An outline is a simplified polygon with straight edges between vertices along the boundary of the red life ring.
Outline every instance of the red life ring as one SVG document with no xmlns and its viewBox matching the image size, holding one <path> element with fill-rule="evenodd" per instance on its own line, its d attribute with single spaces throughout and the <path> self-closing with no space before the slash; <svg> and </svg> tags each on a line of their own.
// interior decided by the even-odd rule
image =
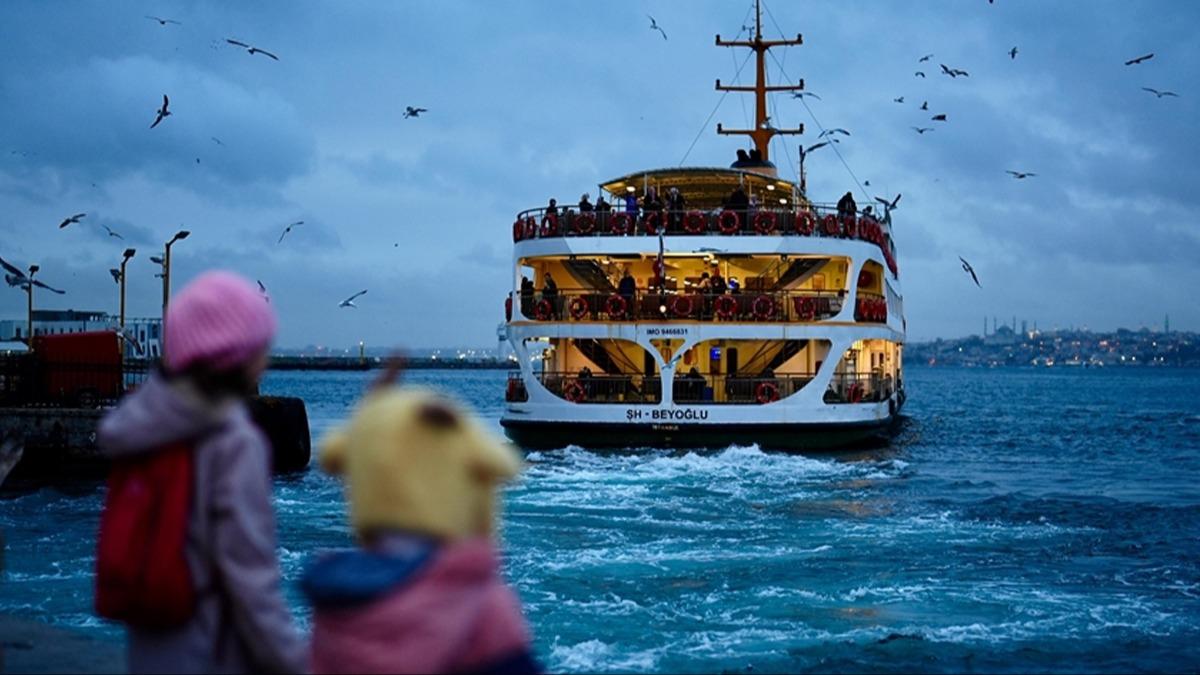
<svg viewBox="0 0 1200 675">
<path fill-rule="evenodd" d="M 568 306 L 569 311 L 573 319 L 578 320 L 583 319 L 588 313 L 590 308 L 586 299 L 582 297 L 572 298 Z"/>
<path fill-rule="evenodd" d="M 726 321 L 733 319 L 737 311 L 737 300 L 733 296 L 727 295 L 722 295 L 717 297 L 714 303 L 714 311 L 717 317 Z"/>
<path fill-rule="evenodd" d="M 858 220 L 852 215 L 846 215 L 842 221 L 844 236 L 848 238 L 856 238 L 858 230 Z"/>
<path fill-rule="evenodd" d="M 853 382 L 848 389 L 848 398 L 850 403 L 857 403 L 861 402 L 864 393 L 862 385 L 858 382 Z"/>
<path fill-rule="evenodd" d="M 553 306 L 550 300 L 543 298 L 536 303 L 534 311 L 535 319 L 539 321 L 548 321 L 553 315 Z"/>
<path fill-rule="evenodd" d="M 815 319 L 816 315 L 816 300 L 812 297 L 805 296 L 798 299 L 798 313 L 800 321 L 811 321 Z"/>
<path fill-rule="evenodd" d="M 644 228 L 648 234 L 655 235 L 658 233 L 658 229 L 662 226 L 663 213 L 660 211 L 649 211 L 644 214 L 642 223 Z"/>
<path fill-rule="evenodd" d="M 616 235 L 624 235 L 629 234 L 632 228 L 632 218 L 627 212 L 618 212 L 613 214 L 610 220 L 610 231 Z"/>
<path fill-rule="evenodd" d="M 689 295 L 677 295 L 672 299 L 670 308 L 673 315 L 677 317 L 686 317 L 692 314 L 694 307 L 693 298 Z"/>
<path fill-rule="evenodd" d="M 685 231 L 691 234 L 700 234 L 704 229 L 706 224 L 704 215 L 701 211 L 693 210 L 688 212 L 685 216 L 683 224 Z"/>
<path fill-rule="evenodd" d="M 564 393 L 564 398 L 573 403 L 580 403 L 584 401 L 586 397 L 586 393 L 582 385 L 577 381 L 572 381 L 565 386 Z"/>
<path fill-rule="evenodd" d="M 535 219 L 532 217 L 528 217 L 525 222 L 525 226 L 524 239 L 531 239 L 537 236 L 537 225 Z"/>
<path fill-rule="evenodd" d="M 874 283 L 874 274 L 864 268 L 860 273 L 858 279 L 858 285 L 860 288 L 866 286 L 872 286 Z"/>
<path fill-rule="evenodd" d="M 521 241 L 523 237 L 524 231 L 524 227 L 522 222 L 519 219 L 513 223 L 513 239 L 514 243 Z"/>
<path fill-rule="evenodd" d="M 763 404 L 778 401 L 780 397 L 778 386 L 772 382 L 767 381 L 758 383 L 755 394 L 758 404 Z"/>
<path fill-rule="evenodd" d="M 841 231 L 836 216 L 832 214 L 827 214 L 822 220 L 822 227 L 823 233 L 827 236 L 836 236 Z"/>
<path fill-rule="evenodd" d="M 775 312 L 776 308 L 774 299 L 767 295 L 759 295 L 754 300 L 751 306 L 752 311 L 756 319 L 761 320 L 766 320 L 772 316 Z"/>
<path fill-rule="evenodd" d="M 511 322 L 512 318 L 513 301 L 511 293 L 505 300 L 505 310 L 506 322 Z"/>
<path fill-rule="evenodd" d="M 794 225 L 796 233 L 802 235 L 810 235 L 814 232 L 816 225 L 816 221 L 812 213 L 807 210 L 803 210 L 796 213 Z"/>
<path fill-rule="evenodd" d="M 721 233 L 725 235 L 731 235 L 741 229 L 741 217 L 737 212 L 729 210 L 723 210 L 719 216 L 718 221 L 718 226 Z"/>
<path fill-rule="evenodd" d="M 753 221 L 753 226 L 756 232 L 761 235 L 766 235 L 773 231 L 776 226 L 776 217 L 773 212 L 765 211 L 761 211 L 756 214 Z"/>
<path fill-rule="evenodd" d="M 541 221 L 541 236 L 545 237 L 550 236 L 557 236 L 559 233 L 559 228 L 558 217 L 553 214 L 546 214 Z"/>
<path fill-rule="evenodd" d="M 572 230 L 578 234 L 589 235 L 594 231 L 596 224 L 596 217 L 594 213 L 581 213 L 572 220 L 571 225 Z"/>
<path fill-rule="evenodd" d="M 605 310 L 610 318 L 625 318 L 628 310 L 628 304 L 625 298 L 620 295 L 614 294 L 609 297 L 605 304 Z"/>
</svg>

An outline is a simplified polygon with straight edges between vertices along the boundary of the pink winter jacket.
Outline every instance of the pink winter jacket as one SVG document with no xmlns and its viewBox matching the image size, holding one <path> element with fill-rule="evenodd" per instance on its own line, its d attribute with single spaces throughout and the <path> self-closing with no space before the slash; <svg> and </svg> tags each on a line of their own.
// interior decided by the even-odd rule
<svg viewBox="0 0 1200 675">
<path fill-rule="evenodd" d="M 120 406 L 101 421 L 97 441 L 104 455 L 116 459 L 151 452 L 180 441 L 194 443 L 195 486 L 185 552 L 197 594 L 195 613 L 184 626 L 162 631 L 128 629 L 128 666 L 131 672 L 177 673 L 298 672 L 306 671 L 305 646 L 282 595 L 280 571 L 276 555 L 276 534 L 273 510 L 269 446 L 241 403 L 213 406 L 185 388 L 165 381 L 157 373 L 121 402 Z"/>
<path fill-rule="evenodd" d="M 439 545 L 423 542 L 400 555 L 393 551 L 357 550 L 326 555 L 311 567 L 301 585 L 315 606 L 312 641 L 312 668 L 315 673 L 362 673 L 539 672 L 530 654 L 528 633 L 518 599 L 499 577 L 497 559 L 490 539 L 477 539 Z"/>
</svg>

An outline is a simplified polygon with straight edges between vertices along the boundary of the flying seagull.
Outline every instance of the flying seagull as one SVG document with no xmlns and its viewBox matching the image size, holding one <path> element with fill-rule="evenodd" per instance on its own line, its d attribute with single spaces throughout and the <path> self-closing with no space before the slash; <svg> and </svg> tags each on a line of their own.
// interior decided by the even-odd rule
<svg viewBox="0 0 1200 675">
<path fill-rule="evenodd" d="M 981 285 L 973 268 L 967 261 L 960 256 L 960 260 L 962 265 L 962 269 L 970 274 L 975 283 L 981 288 Z"/>
<path fill-rule="evenodd" d="M 647 15 L 650 21 L 649 29 L 659 31 L 663 38 L 667 41 L 667 36 L 664 30 L 659 26 L 654 18 L 648 14 Z"/>
<path fill-rule="evenodd" d="M 896 103 L 904 104 L 904 96 L 901 96 L 892 100 Z"/>
<path fill-rule="evenodd" d="M 921 104 L 920 110 L 924 111 L 928 111 L 928 103 L 929 102 L 925 101 Z"/>
<path fill-rule="evenodd" d="M 80 222 L 86 215 L 86 213 L 78 213 L 66 218 L 60 223 L 59 228 L 61 229 L 66 227 L 71 224 L 76 224 Z"/>
<path fill-rule="evenodd" d="M 822 138 L 836 133 L 840 133 L 847 136 L 852 135 L 844 129 L 838 128 L 832 128 L 822 131 L 819 135 L 819 137 Z"/>
<path fill-rule="evenodd" d="M 114 280 L 114 282 L 119 284 L 121 279 L 121 273 L 119 269 L 115 268 L 110 268 L 110 273 Z"/>
<path fill-rule="evenodd" d="M 965 77 L 969 77 L 969 74 L 965 71 L 955 68 L 950 68 L 943 64 L 939 64 L 941 69 L 943 73 L 953 78 L 955 78 L 960 75 Z"/>
<path fill-rule="evenodd" d="M 296 221 L 288 225 L 282 233 L 277 243 L 281 243 L 288 233 L 290 233 L 294 227 L 299 226 L 304 224 L 304 221 Z"/>
<path fill-rule="evenodd" d="M 1145 55 L 1126 61 L 1124 65 L 1128 66 L 1132 65 L 1136 65 L 1148 60 L 1154 57 L 1154 53 L 1150 53 Z"/>
<path fill-rule="evenodd" d="M 164 118 L 172 114 L 168 109 L 169 103 L 169 97 L 164 93 L 162 107 L 156 111 L 156 118 L 150 127 L 152 129 L 156 127 Z"/>
<path fill-rule="evenodd" d="M 218 145 L 223 146 L 225 145 L 220 139 L 214 136 L 210 136 L 211 140 Z"/>
<path fill-rule="evenodd" d="M 805 97 L 810 97 L 814 98 L 818 100 L 822 100 L 820 96 L 811 92 L 804 91 L 800 92 L 793 92 L 792 97 L 796 99 L 802 99 Z"/>
<path fill-rule="evenodd" d="M 165 26 L 169 24 L 182 25 L 179 21 L 174 20 L 155 16 L 146 15 L 145 18 L 158 22 L 161 26 Z"/>
<path fill-rule="evenodd" d="M 914 127 L 910 127 L 919 134 L 923 135 L 925 132 L 934 130 L 934 128 L 929 128 L 912 126 Z"/>
<path fill-rule="evenodd" d="M 266 302 L 270 302 L 269 294 L 265 286 L 261 281 L 256 279 L 256 282 L 260 293 L 263 297 Z"/>
<path fill-rule="evenodd" d="M 1009 170 L 1006 170 L 1006 173 L 1010 174 L 1016 179 L 1020 180 L 1029 177 L 1033 177 L 1037 175 L 1037 174 L 1030 172 L 1021 172 Z"/>
<path fill-rule="evenodd" d="M 5 280 L 10 287 L 19 287 L 24 290 L 30 289 L 30 285 L 42 288 L 61 295 L 66 293 L 63 291 L 52 287 L 38 280 L 30 280 L 23 271 L 0 258 L 0 267 L 6 269 Z"/>
<path fill-rule="evenodd" d="M 108 225 L 100 225 L 104 228 L 110 237 L 114 237 L 119 239 L 124 240 L 124 237 L 107 226 Z"/>
<path fill-rule="evenodd" d="M 250 45 L 240 41 L 227 38 L 226 42 L 230 44 L 244 48 L 252 55 L 258 53 L 260 53 L 277 61 L 280 59 L 276 55 L 270 52 Z"/>
<path fill-rule="evenodd" d="M 930 53 L 922 57 L 917 61 L 919 62 L 926 62 L 930 60 L 934 54 Z"/>
<path fill-rule="evenodd" d="M 921 71 L 915 71 L 914 76 L 923 78 L 927 77 L 925 73 Z"/>
<path fill-rule="evenodd" d="M 840 143 L 839 139 L 831 139 L 814 144 L 806 148 L 801 146 L 800 151 L 801 157 L 805 157 L 810 153 L 815 150 L 828 145 L 831 143 Z"/>
<path fill-rule="evenodd" d="M 420 113 L 427 112 L 429 110 L 422 108 L 410 106 L 406 106 L 406 109 L 403 115 L 403 119 L 411 118 L 415 118 L 419 117 Z"/>
<path fill-rule="evenodd" d="M 939 121 L 943 122 L 947 121 L 947 114 L 937 114 L 930 119 L 933 121 Z"/>
<path fill-rule="evenodd" d="M 343 307 L 356 308 L 357 306 L 353 301 L 359 297 L 367 293 L 367 289 L 353 295 L 339 303 L 338 307 Z"/>
<path fill-rule="evenodd" d="M 1169 91 L 1160 91 L 1152 88 L 1144 87 L 1142 89 L 1145 91 L 1155 94 L 1157 98 L 1161 98 L 1165 96 L 1174 97 L 1179 97 L 1179 95 L 1173 92 Z"/>
<path fill-rule="evenodd" d="M 1011 59 L 1015 60 L 1016 57 L 1018 53 L 1018 48 L 1015 46 L 1010 49 L 1008 53 L 1009 54 Z"/>
</svg>

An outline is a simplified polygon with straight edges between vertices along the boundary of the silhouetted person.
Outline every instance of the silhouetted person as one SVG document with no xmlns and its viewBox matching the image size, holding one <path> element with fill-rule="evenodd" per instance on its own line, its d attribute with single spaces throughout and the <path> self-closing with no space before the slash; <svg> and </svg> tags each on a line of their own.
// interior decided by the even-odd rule
<svg viewBox="0 0 1200 675">
<path fill-rule="evenodd" d="M 714 271 L 710 279 L 710 293 L 714 295 L 722 295 L 726 293 L 727 289 L 727 284 L 724 278 L 721 274 L 719 268 L 714 268 Z"/>
<path fill-rule="evenodd" d="M 558 211 L 557 202 L 555 198 L 551 198 L 545 211 L 545 216 L 551 216 L 558 217 Z"/>
<path fill-rule="evenodd" d="M 842 219 L 856 216 L 857 212 L 857 208 L 856 203 L 851 192 L 849 191 L 837 202 L 838 218 Z"/>
<path fill-rule="evenodd" d="M 622 276 L 618 283 L 618 294 L 624 298 L 629 308 L 633 307 L 633 302 L 636 291 L 636 281 L 630 272 L 628 268 L 625 268 Z"/>
<path fill-rule="evenodd" d="M 541 292 L 542 298 L 550 302 L 552 315 L 557 318 L 559 314 L 559 295 L 557 287 L 550 273 L 546 273 L 544 277 L 544 284 Z"/>
<path fill-rule="evenodd" d="M 668 192 L 666 204 L 669 214 L 670 228 L 673 230 L 678 230 L 682 221 L 683 214 L 686 208 L 686 200 L 680 191 L 675 187 L 671 187 Z"/>
<path fill-rule="evenodd" d="M 587 213 L 593 211 L 593 206 L 589 200 L 589 195 L 586 193 L 582 195 L 578 205 L 579 213 Z"/>
<path fill-rule="evenodd" d="M 522 275 L 520 288 L 521 308 L 521 313 L 528 318 L 532 318 L 535 292 L 535 286 L 532 280 Z"/>
</svg>

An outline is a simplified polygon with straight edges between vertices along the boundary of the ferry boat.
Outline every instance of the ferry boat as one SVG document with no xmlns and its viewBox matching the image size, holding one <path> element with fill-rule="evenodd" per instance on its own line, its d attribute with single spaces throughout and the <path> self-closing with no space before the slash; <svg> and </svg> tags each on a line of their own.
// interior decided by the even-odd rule
<svg viewBox="0 0 1200 675">
<path fill-rule="evenodd" d="M 774 129 L 767 115 L 767 92 L 802 90 L 804 84 L 767 86 L 764 60 L 769 48 L 802 44 L 802 40 L 764 40 L 757 10 L 754 34 L 744 40 L 716 40 L 717 46 L 750 48 L 758 60 L 755 86 L 717 86 L 717 90 L 754 93 L 757 125 L 751 130 L 716 128 L 719 134 L 749 136 L 754 146 L 729 167 L 684 167 L 638 171 L 602 182 L 598 201 L 522 210 L 513 224 L 513 286 L 506 301 L 505 334 L 520 368 L 510 373 L 501 423 L 510 439 L 526 449 L 567 447 L 715 447 L 756 443 L 767 449 L 834 449 L 887 437 L 905 401 L 901 360 L 906 328 L 889 208 L 880 217 L 809 200 L 802 167 L 798 184 L 780 177 L 769 157 L 772 136 L 801 133 L 804 128 Z"/>
</svg>

